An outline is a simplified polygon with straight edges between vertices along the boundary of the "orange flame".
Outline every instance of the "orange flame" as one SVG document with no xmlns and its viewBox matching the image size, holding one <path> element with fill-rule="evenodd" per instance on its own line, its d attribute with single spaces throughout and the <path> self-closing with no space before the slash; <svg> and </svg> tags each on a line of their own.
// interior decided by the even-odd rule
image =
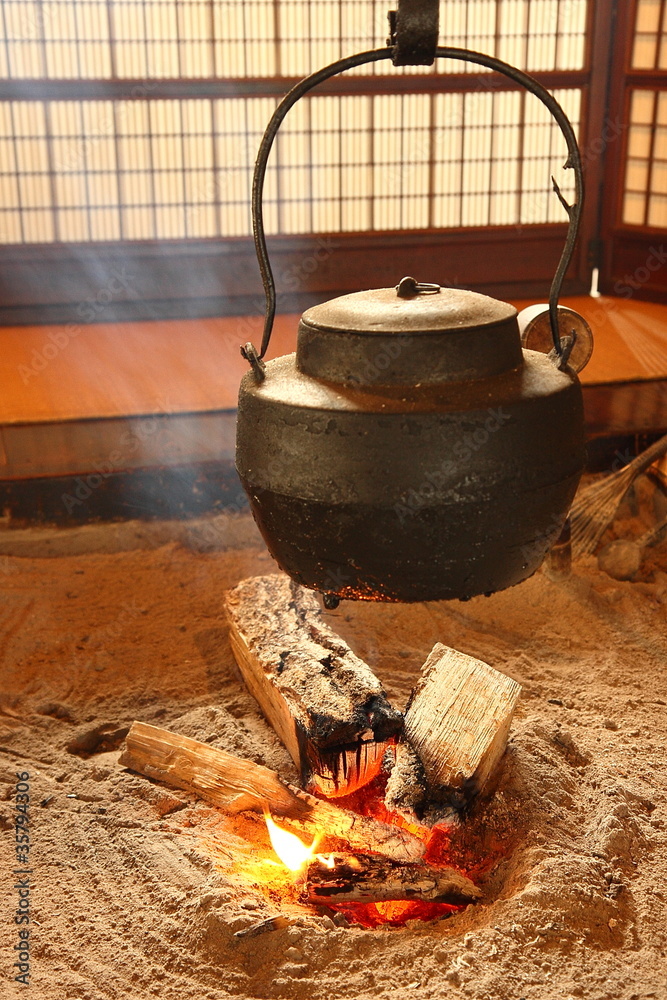
<svg viewBox="0 0 667 1000">
<path fill-rule="evenodd" d="M 292 871 L 299 872 L 314 856 L 314 849 L 316 845 L 317 837 L 309 847 L 305 844 L 294 834 L 278 826 L 272 818 L 269 811 L 265 809 L 264 816 L 273 849 L 284 865 Z"/>
</svg>

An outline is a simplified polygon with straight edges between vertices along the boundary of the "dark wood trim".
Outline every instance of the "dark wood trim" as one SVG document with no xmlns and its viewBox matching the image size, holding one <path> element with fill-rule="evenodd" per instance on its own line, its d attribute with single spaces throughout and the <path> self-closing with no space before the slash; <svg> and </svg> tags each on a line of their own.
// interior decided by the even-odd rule
<svg viewBox="0 0 667 1000">
<path fill-rule="evenodd" d="M 608 234 L 605 245 L 607 269 L 600 287 L 603 293 L 629 298 L 643 299 L 648 301 L 667 302 L 667 243 L 664 231 L 656 229 L 649 230 L 638 227 L 618 227 Z"/>
<path fill-rule="evenodd" d="M 184 519 L 228 512 L 236 514 L 246 509 L 247 501 L 232 461 L 227 457 L 217 461 L 196 461 L 165 467 L 160 465 L 117 471 L 101 477 L 93 464 L 79 474 L 0 479 L 0 503 L 13 529 L 36 524 L 67 526 L 107 521 Z M 590 472 L 608 472 L 618 468 L 667 430 L 667 382 L 657 380 L 584 387 L 588 459 L 587 467 Z M 197 535 L 202 548 L 215 548 L 221 537 L 212 526 L 210 531 L 200 530 Z M 4 532 L 3 549 L 11 551 L 11 532 Z"/>
<path fill-rule="evenodd" d="M 626 82 L 629 86 L 647 88 L 664 89 L 667 82 L 667 70 L 634 70 L 626 74 Z"/>
<path fill-rule="evenodd" d="M 583 385 L 583 393 L 585 426 L 587 438 L 606 437 L 631 434 L 664 434 L 667 430 L 667 379 L 647 379 Z"/>
<path fill-rule="evenodd" d="M 654 228 L 622 224 L 625 173 L 628 151 L 628 127 L 631 93 L 634 86 L 667 88 L 667 72 L 645 71 L 634 71 L 630 69 L 636 13 L 636 0 L 616 0 L 617 12 L 612 59 L 612 78 L 609 101 L 609 119 L 626 123 L 621 140 L 610 148 L 605 168 L 604 188 L 606 197 L 601 197 L 601 220 L 600 225 L 602 252 L 599 287 L 603 294 L 663 302 L 667 302 L 667 266 L 662 262 L 664 231 Z"/>
<path fill-rule="evenodd" d="M 621 121 L 625 126 L 620 140 L 609 153 L 605 167 L 605 185 L 606 197 L 602 199 L 601 208 L 600 233 L 603 245 L 603 251 L 600 270 L 600 289 L 609 287 L 608 277 L 610 260 L 609 236 L 621 217 L 623 197 L 622 187 L 628 144 L 628 93 L 625 81 L 625 75 L 630 58 L 634 19 L 634 3 L 630 0 L 616 0 L 614 38 L 611 50 L 611 79 L 609 95 L 609 117 Z"/>
<path fill-rule="evenodd" d="M 590 286 L 592 268 L 599 265 L 600 252 L 599 240 L 605 171 L 609 148 L 622 139 L 624 132 L 623 122 L 613 120 L 609 113 L 609 91 L 611 80 L 611 68 L 609 55 L 612 44 L 615 19 L 613 10 L 611 17 L 607 4 L 591 3 L 589 9 L 587 65 L 596 65 L 602 69 L 591 75 L 589 87 L 584 88 L 580 135 L 580 143 L 585 181 L 585 196 L 579 240 L 581 249 L 579 277 Z"/>
<path fill-rule="evenodd" d="M 118 320 L 226 315 L 262 315 L 265 304 L 251 238 L 170 241 L 10 246 L 0 247 L 0 322 L 6 325 L 47 322 L 106 322 Z M 279 312 L 299 311 L 306 305 L 364 287 L 385 287 L 394 285 L 407 272 L 422 280 L 469 288 L 508 299 L 546 295 L 563 245 L 567 227 L 557 224 L 481 228 L 270 237 L 269 248 L 276 278 Z M 580 277 L 580 248 L 562 294 L 578 294 L 588 289 Z"/>
<path fill-rule="evenodd" d="M 633 70 L 631 65 L 634 42 L 635 29 L 639 4 L 639 0 L 614 0 L 623 15 L 618 20 L 620 35 L 617 39 L 617 50 L 619 57 L 617 61 L 617 68 L 624 77 Z"/>
<path fill-rule="evenodd" d="M 301 77 L 260 77 L 254 78 L 113 79 L 22 79 L 0 80 L 0 101 L 103 100 L 138 100 L 240 97 L 281 97 L 300 81 Z M 393 93 L 422 93 L 521 90 L 520 86 L 502 75 L 494 73 L 443 73 L 398 75 L 390 73 L 386 75 L 341 75 L 321 84 L 315 93 L 331 95 L 367 95 Z M 547 89 L 587 86 L 590 78 L 588 71 L 553 71 L 533 74 Z"/>
<path fill-rule="evenodd" d="M 587 4 L 585 35 L 586 33 L 585 45 L 584 68 L 587 72 L 596 63 L 596 54 L 599 49 L 596 43 L 596 35 L 601 17 L 602 12 L 601 9 L 602 5 L 593 0 Z"/>
<path fill-rule="evenodd" d="M 67 526 L 98 522 L 136 520 L 146 521 L 187 519 L 208 514 L 237 513 L 246 510 L 247 501 L 232 461 L 190 463 L 166 468 L 157 467 L 115 472 L 103 478 L 95 474 L 69 475 L 18 480 L 0 480 L 0 503 L 13 529 L 36 524 Z M 220 531 L 212 528 L 201 532 L 202 548 L 214 548 L 221 543 Z M 11 544 L 10 532 L 6 532 L 5 543 Z"/>
<path fill-rule="evenodd" d="M 113 475 L 143 468 L 168 468 L 186 463 L 199 464 L 222 460 L 234 463 L 235 410 L 218 409 L 209 411 L 135 414 L 90 418 L 84 417 L 67 420 L 57 419 L 5 424 L 1 427 L 2 453 L 0 464 L 0 480 L 4 481 L 96 473 L 99 485 Z"/>
<path fill-rule="evenodd" d="M 605 433 L 599 436 L 589 438 L 586 443 L 586 470 L 591 473 L 609 473 L 617 471 L 661 437 L 667 428 L 667 424 L 663 431 L 643 431 L 609 434 Z"/>
</svg>

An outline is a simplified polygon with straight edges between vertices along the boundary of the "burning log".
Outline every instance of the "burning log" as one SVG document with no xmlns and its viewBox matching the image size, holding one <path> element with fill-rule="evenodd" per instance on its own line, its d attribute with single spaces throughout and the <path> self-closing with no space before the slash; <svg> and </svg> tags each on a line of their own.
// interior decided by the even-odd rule
<svg viewBox="0 0 667 1000">
<path fill-rule="evenodd" d="M 361 902 L 368 903 L 399 900 L 414 900 L 455 904 L 465 904 L 479 899 L 483 893 L 470 879 L 454 869 L 423 864 L 404 864 L 368 854 L 333 854 L 328 860 L 317 856 L 308 866 L 306 874 L 307 902 L 323 905 L 347 902 Z"/>
<path fill-rule="evenodd" d="M 423 666 L 421 678 L 413 694 L 405 715 L 405 745 L 398 748 L 396 771 L 390 777 L 387 792 L 387 805 L 413 819 L 432 823 L 451 817 L 468 806 L 481 791 L 488 787 L 506 748 L 510 725 L 521 688 L 517 682 L 481 661 L 437 642 Z"/>
<path fill-rule="evenodd" d="M 397 861 L 417 861 L 424 853 L 424 844 L 406 830 L 357 814 L 315 797 L 290 784 L 283 782 L 274 771 L 211 746 L 148 724 L 134 721 L 126 738 L 126 749 L 119 760 L 122 765 L 146 776 L 194 793 L 231 814 L 246 810 L 262 811 L 267 807 L 273 815 L 283 817 L 285 822 L 312 837 L 322 834 L 346 841 L 352 848 L 376 851 Z"/>
<path fill-rule="evenodd" d="M 402 729 L 402 715 L 390 706 L 379 680 L 370 669 L 325 622 L 316 595 L 280 574 L 244 580 L 226 596 L 231 646 L 244 681 L 300 769 L 304 785 L 331 797 L 348 794 L 372 780 L 379 772 L 386 746 Z"/>
</svg>

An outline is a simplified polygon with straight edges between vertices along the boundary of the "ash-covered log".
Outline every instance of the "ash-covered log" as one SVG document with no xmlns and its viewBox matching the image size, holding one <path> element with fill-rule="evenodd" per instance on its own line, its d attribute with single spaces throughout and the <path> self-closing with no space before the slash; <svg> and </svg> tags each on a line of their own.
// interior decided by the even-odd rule
<svg viewBox="0 0 667 1000">
<path fill-rule="evenodd" d="M 424 843 L 405 830 L 352 812 L 320 799 L 280 779 L 276 772 L 217 748 L 145 723 L 134 721 L 126 738 L 126 749 L 120 759 L 121 765 L 162 782 L 194 793 L 231 814 L 246 810 L 263 811 L 267 806 L 274 817 L 282 817 L 287 825 L 309 836 L 324 835 L 345 841 L 355 849 L 375 851 L 397 861 L 417 861 L 424 853 Z"/>
<path fill-rule="evenodd" d="M 368 903 L 398 900 L 414 900 L 458 904 L 473 902 L 482 896 L 481 890 L 467 877 L 454 869 L 423 864 L 405 864 L 368 854 L 335 854 L 330 856 L 333 863 L 331 867 L 320 858 L 315 858 L 308 866 L 306 874 L 306 896 L 308 902 L 323 905 L 347 902 L 361 902 Z"/>
<path fill-rule="evenodd" d="M 374 778 L 379 772 L 387 743 L 402 731 L 402 715 L 392 708 L 376 675 L 325 622 L 316 594 L 292 582 L 285 574 L 248 578 L 226 595 L 231 646 L 244 681 L 300 769 L 304 786 L 332 797 L 350 794 Z"/>
<path fill-rule="evenodd" d="M 511 721 L 522 688 L 516 681 L 482 661 L 437 642 L 424 665 L 419 682 L 413 693 L 405 715 L 404 744 L 397 747 L 396 764 L 388 781 L 386 805 L 411 820 L 428 824 L 453 819 L 470 806 L 480 792 L 489 789 L 506 747 Z"/>
<path fill-rule="evenodd" d="M 425 771 L 420 759 L 415 751 L 407 742 L 402 741 L 388 751 L 385 758 L 385 770 L 389 771 L 385 795 L 385 803 L 392 812 L 398 812 L 412 823 L 428 822 L 424 817 L 429 805 L 427 801 L 428 785 Z M 439 816 L 441 811 L 438 806 L 437 812 Z"/>
</svg>

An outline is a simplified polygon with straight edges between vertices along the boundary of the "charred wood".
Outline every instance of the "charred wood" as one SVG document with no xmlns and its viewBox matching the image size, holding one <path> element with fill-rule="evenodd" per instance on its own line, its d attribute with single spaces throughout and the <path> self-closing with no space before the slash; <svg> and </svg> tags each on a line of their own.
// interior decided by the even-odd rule
<svg viewBox="0 0 667 1000">
<path fill-rule="evenodd" d="M 390 706 L 377 676 L 327 624 L 316 595 L 282 575 L 247 578 L 226 595 L 231 646 L 244 681 L 299 768 L 304 786 L 331 797 L 349 794 L 376 777 L 388 742 L 402 731 L 402 715 Z"/>
<path fill-rule="evenodd" d="M 510 725 L 521 688 L 516 681 L 480 660 L 437 643 L 427 659 L 405 714 L 404 745 L 397 747 L 396 766 L 389 779 L 386 802 L 389 808 L 400 812 L 413 822 L 433 823 L 453 820 L 470 806 L 480 793 L 490 791 L 506 748 Z"/>
<path fill-rule="evenodd" d="M 306 892 L 308 902 L 326 905 L 345 902 L 377 902 L 395 900 L 415 900 L 456 904 L 465 904 L 479 899 L 483 892 L 466 876 L 452 868 L 430 866 L 426 864 L 403 864 L 369 854 L 333 854 L 328 859 L 316 858 L 309 864 L 306 875 Z"/>
<path fill-rule="evenodd" d="M 405 830 L 355 813 L 318 798 L 280 779 L 276 772 L 217 748 L 145 723 L 134 721 L 126 738 L 126 749 L 119 760 L 121 764 L 148 777 L 191 792 L 232 814 L 248 809 L 261 812 L 267 807 L 274 817 L 282 817 L 287 825 L 310 836 L 328 836 L 344 841 L 354 848 L 376 851 L 396 860 L 415 861 L 424 853 L 424 843 Z"/>
</svg>

